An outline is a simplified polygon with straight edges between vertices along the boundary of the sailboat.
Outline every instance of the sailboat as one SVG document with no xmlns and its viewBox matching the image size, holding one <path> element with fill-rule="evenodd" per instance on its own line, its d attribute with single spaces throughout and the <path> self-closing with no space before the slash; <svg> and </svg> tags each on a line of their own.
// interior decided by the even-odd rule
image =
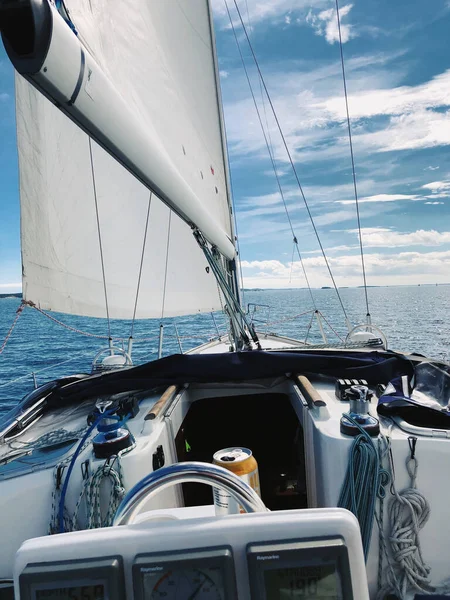
<svg viewBox="0 0 450 600">
<path fill-rule="evenodd" d="M 309 347 L 285 336 L 259 335 L 240 305 L 233 218 L 211 10 L 207 0 L 114 3 L 100 0 L 1 0 L 0 19 L 3 42 L 15 69 L 22 225 L 23 299 L 41 310 L 112 319 L 159 318 L 225 309 L 230 325 L 229 334 L 191 351 L 132 367 L 132 334 L 126 349 L 109 345 L 91 374 L 75 374 L 44 384 L 28 395 L 5 418 L 0 431 L 0 598 L 44 599 L 164 598 L 168 600 L 313 598 L 342 600 L 397 597 L 405 600 L 447 592 L 449 532 L 446 522 L 448 456 L 448 366 L 417 356 L 388 351 L 384 337 L 368 322 L 355 329 L 343 347 Z"/>
</svg>

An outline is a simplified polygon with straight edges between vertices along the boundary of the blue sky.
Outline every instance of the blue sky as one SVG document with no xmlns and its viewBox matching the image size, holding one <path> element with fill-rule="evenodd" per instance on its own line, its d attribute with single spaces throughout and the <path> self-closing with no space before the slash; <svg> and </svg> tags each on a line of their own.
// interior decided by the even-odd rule
<svg viewBox="0 0 450 600">
<path fill-rule="evenodd" d="M 363 235 L 369 285 L 383 285 L 450 282 L 450 41 L 450 4 L 449 0 L 356 2 L 341 4 L 341 18 Z M 362 284 L 356 219 L 334 4 L 328 0 L 239 0 L 239 4 L 294 160 L 317 227 L 339 286 Z M 245 287 L 294 287 L 306 285 L 296 256 L 292 262 L 292 237 L 225 9 L 224 0 L 213 0 L 219 62 Z M 20 285 L 18 182 L 13 99 L 13 72 L 1 48 L 0 61 L 0 292 L 17 290 Z M 262 103 L 259 83 L 241 30 L 239 36 L 271 142 L 287 204 L 312 286 L 330 285 L 321 255 L 267 102 Z M 227 0 L 236 26 L 239 22 L 231 0 Z"/>
</svg>

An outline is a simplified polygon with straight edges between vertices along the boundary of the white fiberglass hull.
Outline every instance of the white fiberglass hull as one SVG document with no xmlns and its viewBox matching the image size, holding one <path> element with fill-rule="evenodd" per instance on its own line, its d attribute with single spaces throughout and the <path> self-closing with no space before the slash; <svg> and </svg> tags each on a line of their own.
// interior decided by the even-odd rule
<svg viewBox="0 0 450 600">
<path fill-rule="evenodd" d="M 162 466 L 194 458 L 210 462 L 214 451 L 239 442 L 252 448 L 259 464 L 263 501 L 273 509 L 336 507 L 347 469 L 353 438 L 342 434 L 339 425 L 342 414 L 349 406 L 336 399 L 333 380 L 308 374 L 314 391 L 308 398 L 291 373 L 277 377 L 260 378 L 256 380 L 200 383 L 170 387 L 168 393 L 150 390 L 140 396 L 138 413 L 125 424 L 135 440 L 135 447 L 107 466 L 117 472 L 119 462 L 125 491 L 129 490 L 148 473 Z M 13 439 L 2 443 L 0 461 L 0 520 L 5 543 L 0 546 L 0 579 L 11 579 L 15 552 L 26 538 L 47 535 L 51 523 L 55 528 L 55 508 L 71 456 L 78 442 L 33 450 L 33 441 L 56 429 L 75 431 L 82 429 L 95 402 L 95 397 L 78 405 L 58 409 L 40 417 L 35 424 Z M 431 581 L 438 585 L 450 576 L 447 555 L 450 550 L 449 531 L 442 518 L 447 508 L 448 483 L 443 474 L 450 459 L 450 444 L 445 432 L 433 437 L 421 436 L 416 444 L 416 456 L 419 462 L 416 484 L 428 501 L 431 509 L 428 522 L 420 532 L 420 542 L 425 561 L 431 568 Z M 105 465 L 105 459 L 95 458 L 92 445 L 88 442 L 75 461 L 65 499 L 66 519 L 76 529 L 91 526 L 100 515 L 104 519 L 107 513 L 111 486 L 106 476 L 100 487 L 101 500 L 99 515 L 92 515 L 86 497 L 81 495 L 88 478 Z M 389 428 L 382 426 L 382 432 L 390 436 L 397 491 L 411 485 L 405 463 L 410 453 L 409 433 L 394 425 Z M 143 511 L 196 505 L 196 493 L 177 486 L 164 490 L 142 507 Z M 367 564 L 367 575 L 371 598 L 375 598 L 378 584 L 379 532 L 374 524 Z M 384 504 L 384 534 L 388 540 L 391 528 L 389 510 L 392 494 L 387 486 Z M 228 348 L 226 342 L 212 342 L 197 351 L 210 353 Z M 264 342 L 272 348 L 286 348 L 290 340 L 273 337 Z M 60 482 L 55 481 L 56 464 L 63 464 Z M 288 473 L 285 491 L 280 482 Z M 377 417 L 374 403 L 369 412 Z"/>
</svg>

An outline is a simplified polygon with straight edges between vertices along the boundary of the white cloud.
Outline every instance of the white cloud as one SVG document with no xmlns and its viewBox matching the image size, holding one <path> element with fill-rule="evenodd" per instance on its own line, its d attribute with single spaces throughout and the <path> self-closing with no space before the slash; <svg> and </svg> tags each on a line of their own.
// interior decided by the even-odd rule
<svg viewBox="0 0 450 600">
<path fill-rule="evenodd" d="M 326 40 L 329 44 L 334 44 L 335 42 L 339 42 L 339 33 L 336 10 L 334 9 L 323 10 L 316 15 L 311 8 L 306 17 L 306 21 L 315 31 L 316 35 L 325 36 Z M 347 4 L 339 9 L 339 13 L 341 28 L 341 33 L 342 43 L 346 43 L 355 35 L 350 24 L 343 24 L 343 19 L 348 15 L 353 6 L 352 4 Z"/>
<path fill-rule="evenodd" d="M 228 77 L 229 73 L 228 71 L 224 70 L 220 70 L 219 73 L 220 77 L 224 79 L 226 79 Z"/>
<path fill-rule="evenodd" d="M 450 251 L 441 252 L 404 252 L 388 255 L 377 253 L 365 253 L 365 263 L 369 285 L 399 285 L 423 283 L 449 283 Z M 305 285 L 302 268 L 299 261 L 284 263 L 273 259 L 264 261 L 242 261 L 245 287 L 279 288 Z M 329 262 L 336 279 L 338 286 L 352 286 L 361 285 L 362 279 L 360 258 L 359 254 L 328 257 Z M 320 255 L 316 257 L 308 257 L 303 260 L 312 287 L 330 286 L 330 282 L 324 261 Z"/>
<path fill-rule="evenodd" d="M 430 110 L 420 110 L 407 114 L 391 117 L 388 125 L 380 131 L 355 136 L 354 140 L 356 147 L 377 152 L 397 151 L 402 150 L 428 148 L 450 144 L 450 111 L 443 113 Z"/>
<path fill-rule="evenodd" d="M 22 283 L 0 283 L 0 290 L 4 290 L 14 292 L 18 291 L 17 292 L 21 291 L 22 285 Z"/>
<path fill-rule="evenodd" d="M 426 205 L 443 205 L 444 203 L 445 202 L 436 201 L 432 201 L 434 202 L 428 201 L 430 202 L 425 202 Z"/>
<path fill-rule="evenodd" d="M 372 117 L 382 115 L 402 115 L 439 107 L 450 106 L 450 98 L 448 91 L 450 84 L 450 69 L 417 86 L 403 86 L 387 89 L 369 89 L 356 93 L 350 94 L 348 99 L 351 117 L 354 119 Z M 317 105 L 329 114 L 330 120 L 342 120 L 346 118 L 345 107 L 341 94 L 330 98 Z"/>
<path fill-rule="evenodd" d="M 416 195 L 392 194 L 380 194 L 372 196 L 359 198 L 358 204 L 369 203 L 388 202 L 392 202 L 406 200 L 410 200 L 414 201 L 422 198 Z M 336 204 L 348 205 L 355 204 L 355 200 L 345 200 L 341 201 L 337 201 Z"/>
<path fill-rule="evenodd" d="M 396 247 L 420 245 L 421 246 L 436 246 L 450 243 L 450 232 L 440 232 L 433 230 L 418 230 L 414 232 L 407 233 L 385 230 L 387 229 L 377 230 L 375 227 L 368 230 L 362 228 L 362 239 L 364 247 Z"/>
<path fill-rule="evenodd" d="M 392 228 L 373 227 L 373 228 L 369 227 L 365 227 L 364 229 L 363 227 L 363 231 L 368 234 L 375 233 L 384 232 L 388 232 L 392 231 Z M 360 231 L 357 229 L 353 229 L 349 230 L 344 230 L 348 233 L 357 233 Z M 343 231 L 343 230 L 333 230 L 337 232 Z"/>
<path fill-rule="evenodd" d="M 431 190 L 432 193 L 435 194 L 442 192 L 443 193 L 448 192 L 446 191 L 450 192 L 450 181 L 434 181 L 436 182 L 431 182 L 422 186 L 423 189 L 426 189 Z"/>
<path fill-rule="evenodd" d="M 430 195 L 427 195 L 426 198 L 434 199 L 439 198 L 449 198 L 450 196 L 450 190 L 447 191 L 449 192 L 434 192 Z"/>
<path fill-rule="evenodd" d="M 352 122 L 354 148 L 359 161 L 371 153 L 436 147 L 450 144 L 450 113 L 441 109 L 450 106 L 450 69 L 417 86 L 399 86 L 395 84 L 406 76 L 399 66 L 398 55 L 362 55 L 347 61 L 347 85 L 350 92 L 349 105 Z M 342 80 L 338 62 L 311 69 L 310 63 L 292 62 L 280 69 L 278 65 L 262 66 L 286 140 L 295 161 L 304 163 L 319 160 L 337 160 L 348 154 L 348 140 L 345 128 L 345 104 L 342 94 Z M 233 101 L 224 103 L 231 156 L 258 155 L 267 160 L 267 151 L 255 110 L 246 85 L 237 72 L 235 76 L 228 78 L 231 86 L 229 96 Z M 277 165 L 283 168 L 288 160 L 271 113 L 267 110 L 268 124 Z"/>
<path fill-rule="evenodd" d="M 437 170 L 441 167 L 437 166 L 429 166 L 423 169 L 426 170 L 433 171 L 436 170 Z"/>
<path fill-rule="evenodd" d="M 289 170 L 285 169 L 278 168 L 276 169 L 278 177 L 280 177 L 284 176 L 290 172 Z M 273 169 L 269 169 L 271 170 L 264 171 L 264 175 L 271 177 L 274 177 L 274 171 Z"/>
<path fill-rule="evenodd" d="M 299 11 L 304 12 L 311 6 L 322 8 L 329 4 L 329 0 L 246 0 L 245 5 L 242 2 L 238 3 L 239 8 L 246 27 L 250 24 L 251 27 L 263 22 L 269 21 L 271 22 L 276 21 L 283 22 L 286 14 L 294 13 Z M 212 4 L 214 16 L 221 21 L 221 25 L 225 28 L 229 27 L 229 21 L 224 1 L 222 0 L 212 0 Z M 239 18 L 235 12 L 233 0 L 227 0 L 228 7 L 233 16 L 235 26 L 240 24 Z"/>
<path fill-rule="evenodd" d="M 291 23 L 291 17 L 290 15 L 286 15 L 285 18 L 285 23 L 288 25 L 292 24 Z"/>
</svg>

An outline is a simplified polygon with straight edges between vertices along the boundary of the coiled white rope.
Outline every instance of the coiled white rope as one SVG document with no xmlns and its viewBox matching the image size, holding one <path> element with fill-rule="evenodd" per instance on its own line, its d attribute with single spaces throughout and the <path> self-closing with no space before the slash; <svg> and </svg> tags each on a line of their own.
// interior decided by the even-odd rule
<svg viewBox="0 0 450 600">
<path fill-rule="evenodd" d="M 72 531 L 78 529 L 77 522 L 79 509 L 83 499 L 85 497 L 87 517 L 86 529 L 91 529 L 112 526 L 115 513 L 126 492 L 123 483 L 123 475 L 120 460 L 120 456 L 113 457 L 113 463 L 117 461 L 117 469 L 113 469 L 113 465 L 107 462 L 99 467 L 91 476 L 87 476 L 82 489 L 73 514 L 71 526 Z M 110 485 L 108 508 L 105 516 L 102 516 L 101 509 L 101 490 L 104 485 L 108 485 L 108 480 Z"/>
<path fill-rule="evenodd" d="M 83 529 L 91 529 L 111 526 L 118 507 L 126 492 L 123 482 L 123 475 L 119 455 L 99 466 L 90 476 L 86 471 L 83 485 L 72 516 L 71 517 L 65 507 L 64 512 L 64 531 L 68 532 Z M 49 530 L 49 534 L 59 533 L 59 520 L 58 509 L 60 496 L 62 473 L 55 468 L 55 485 L 52 496 L 52 515 Z M 78 518 L 83 499 L 85 500 L 86 512 L 86 524 L 83 528 L 78 522 Z M 106 514 L 102 516 L 101 505 L 101 500 L 107 492 L 104 488 L 109 485 L 109 499 Z M 59 468 L 64 465 L 60 463 Z"/>
<path fill-rule="evenodd" d="M 420 542 L 419 533 L 429 519 L 430 511 L 430 506 L 424 495 L 417 490 L 416 485 L 418 466 L 418 461 L 415 455 L 415 438 L 412 446 L 410 455 L 406 461 L 406 467 L 411 480 L 411 486 L 399 492 L 395 487 L 395 482 L 393 458 L 390 443 L 390 438 L 387 438 L 389 460 L 392 480 L 391 485 L 391 492 L 394 496 L 391 501 L 389 508 L 389 521 L 391 529 L 388 539 L 390 550 L 389 554 L 384 534 L 383 524 L 379 522 L 380 532 L 380 544 L 388 562 L 385 585 L 378 591 L 377 600 L 384 599 L 387 594 L 393 593 L 401 600 L 406 600 L 408 592 L 416 591 L 428 594 L 434 591 L 430 581 L 430 568 L 426 563 L 423 557 Z"/>
</svg>

